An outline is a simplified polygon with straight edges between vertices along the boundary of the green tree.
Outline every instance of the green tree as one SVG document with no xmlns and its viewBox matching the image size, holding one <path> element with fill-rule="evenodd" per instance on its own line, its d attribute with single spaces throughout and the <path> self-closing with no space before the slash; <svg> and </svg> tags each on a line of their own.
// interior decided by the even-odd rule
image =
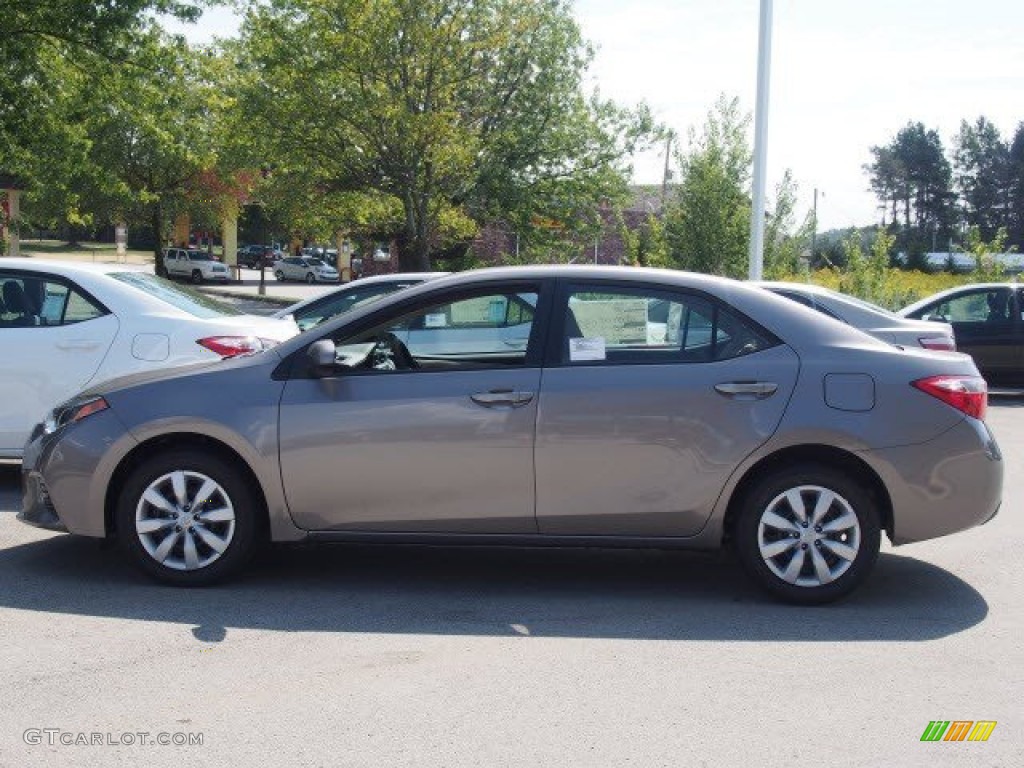
<svg viewBox="0 0 1024 768">
<path fill-rule="evenodd" d="M 1009 149 L 1007 174 L 1008 178 L 1008 241 L 1019 250 L 1024 249 L 1024 121 L 1018 125 Z"/>
<path fill-rule="evenodd" d="M 898 245 L 909 252 L 927 250 L 933 243 L 950 236 L 955 218 L 953 204 L 956 198 L 952 188 L 952 171 L 937 131 L 928 129 L 920 122 L 909 122 L 888 145 L 871 147 L 873 161 L 864 167 L 883 212 L 882 225 L 886 225 L 886 213 L 892 214 L 888 223 L 901 225 Z"/>
<path fill-rule="evenodd" d="M 670 263 L 668 242 L 664 225 L 659 217 L 650 212 L 639 226 L 633 228 L 626 226 L 625 222 L 620 222 L 620 234 L 624 241 L 626 255 L 630 263 L 637 266 L 652 267 L 667 267 Z"/>
<path fill-rule="evenodd" d="M 88 79 L 106 71 L 110 65 L 130 60 L 131 47 L 138 34 L 145 34 L 152 22 L 151 12 L 172 15 L 185 20 L 198 18 L 203 0 L 106 0 L 100 3 L 89 0 L 0 0 L 0 171 L 19 174 L 31 181 L 45 179 L 48 184 L 54 179 L 52 158 L 61 153 L 70 161 L 82 147 L 79 125 L 69 111 L 75 93 L 69 93 L 67 76 L 70 69 L 76 70 L 78 79 Z"/>
<path fill-rule="evenodd" d="M 751 206 L 748 188 L 752 155 L 746 136 L 750 118 L 740 111 L 738 99 L 722 96 L 708 115 L 700 133 L 690 129 L 689 146 L 680 158 L 681 182 L 666 211 L 666 229 L 672 263 L 680 268 L 701 272 L 739 277 L 746 273 Z"/>
<path fill-rule="evenodd" d="M 90 146 L 74 184 L 75 196 L 99 223 L 121 220 L 151 225 L 156 240 L 155 252 L 158 257 L 169 217 L 202 203 L 214 184 L 201 185 L 204 173 L 216 167 L 214 115 L 218 107 L 217 88 L 206 69 L 207 55 L 163 34 L 159 29 L 152 29 L 130 49 L 133 65 L 112 68 L 83 92 L 82 115 Z"/>
<path fill-rule="evenodd" d="M 977 282 L 998 282 L 1005 279 L 1005 266 L 997 260 L 996 255 L 1006 252 L 1007 233 L 1005 229 L 998 230 L 991 240 L 986 240 L 977 226 L 972 226 L 967 230 L 965 251 L 973 257 L 975 264 L 971 279 Z"/>
<path fill-rule="evenodd" d="M 250 7 L 243 30 L 245 65 L 251 74 L 245 104 L 267 134 L 268 152 L 312 176 L 317 187 L 333 191 L 375 191 L 396 198 L 402 209 L 399 250 L 402 269 L 429 269 L 431 253 L 466 235 L 466 223 L 510 215 L 527 230 L 535 212 L 568 223 L 585 191 L 589 204 L 624 190 L 627 169 L 622 157 L 652 128 L 645 112 L 630 113 L 582 94 L 582 76 L 591 57 L 565 0 L 375 0 L 297 0 Z"/>
<path fill-rule="evenodd" d="M 767 215 L 765 230 L 763 259 L 764 273 L 767 279 L 779 279 L 796 274 L 809 265 L 810 259 L 805 263 L 801 261 L 806 250 L 810 248 L 811 232 L 814 222 L 809 214 L 799 228 L 795 228 L 797 196 L 797 187 L 788 169 L 776 188 L 774 205 Z"/>
<path fill-rule="evenodd" d="M 954 145 L 954 162 L 956 181 L 963 207 L 965 221 L 968 226 L 977 227 L 982 238 L 991 239 L 999 229 L 1007 225 L 1009 181 L 1009 147 L 1004 143 L 996 126 L 981 115 L 973 125 L 963 120 Z"/>
</svg>

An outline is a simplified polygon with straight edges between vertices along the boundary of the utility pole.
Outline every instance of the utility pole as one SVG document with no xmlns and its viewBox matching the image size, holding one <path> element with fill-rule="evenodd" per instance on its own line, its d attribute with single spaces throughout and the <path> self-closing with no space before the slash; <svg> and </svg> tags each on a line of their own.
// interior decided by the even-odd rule
<svg viewBox="0 0 1024 768">
<path fill-rule="evenodd" d="M 663 215 L 667 204 L 667 189 L 669 180 L 671 173 L 670 167 L 671 147 L 674 136 L 674 132 L 670 130 L 666 139 L 665 159 L 661 195 L 661 202 L 662 213 Z"/>
<path fill-rule="evenodd" d="M 813 196 L 812 219 L 811 248 L 811 263 L 814 264 L 815 255 L 817 228 L 817 214 L 818 198 L 819 192 L 818 188 L 814 188 Z"/>
<path fill-rule="evenodd" d="M 758 280 L 762 279 L 763 267 L 766 170 L 766 158 L 770 76 L 772 16 L 773 4 L 772 0 L 761 0 L 760 7 L 757 90 L 757 99 L 755 117 L 755 139 L 752 193 L 753 197 L 750 230 L 749 275 L 750 280 Z"/>
</svg>

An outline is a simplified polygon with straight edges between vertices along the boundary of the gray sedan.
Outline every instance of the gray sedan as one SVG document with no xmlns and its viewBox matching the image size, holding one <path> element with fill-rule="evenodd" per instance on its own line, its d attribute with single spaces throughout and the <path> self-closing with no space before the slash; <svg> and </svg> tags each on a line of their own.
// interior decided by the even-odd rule
<svg viewBox="0 0 1024 768">
<path fill-rule="evenodd" d="M 262 540 L 686 548 L 734 547 L 750 576 L 778 597 L 798 603 L 820 603 L 843 596 L 864 580 L 877 558 L 882 530 L 897 545 L 949 534 L 989 521 L 1000 505 L 1003 467 L 998 448 L 984 421 L 987 390 L 969 356 L 893 346 L 760 288 L 720 278 L 657 270 L 587 267 L 534 267 L 484 270 L 441 278 L 359 307 L 263 353 L 186 370 L 142 375 L 105 384 L 61 406 L 36 428 L 24 454 L 24 523 L 99 538 L 116 537 L 130 558 L 155 578 L 177 585 L 209 584 L 239 571 Z M 427 346 L 404 343 L 429 330 Z"/>
<path fill-rule="evenodd" d="M 819 311 L 890 343 L 908 346 L 920 346 L 927 349 L 949 351 L 955 351 L 957 347 L 952 326 L 945 322 L 932 322 L 903 316 L 861 299 L 813 284 L 786 282 L 759 282 L 761 287 Z"/>
</svg>

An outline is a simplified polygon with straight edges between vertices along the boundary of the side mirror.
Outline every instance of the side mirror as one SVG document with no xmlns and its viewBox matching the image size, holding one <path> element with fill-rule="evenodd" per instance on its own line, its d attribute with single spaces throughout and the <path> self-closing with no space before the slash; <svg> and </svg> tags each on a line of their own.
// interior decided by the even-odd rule
<svg viewBox="0 0 1024 768">
<path fill-rule="evenodd" d="M 932 313 L 924 315 L 923 319 L 927 321 L 938 322 L 943 323 L 947 322 L 946 318 L 939 314 Z"/>
<path fill-rule="evenodd" d="M 310 369 L 314 376 L 319 377 L 328 376 L 336 370 L 336 345 L 331 339 L 322 339 L 315 342 L 308 347 L 306 355 L 310 362 Z"/>
</svg>

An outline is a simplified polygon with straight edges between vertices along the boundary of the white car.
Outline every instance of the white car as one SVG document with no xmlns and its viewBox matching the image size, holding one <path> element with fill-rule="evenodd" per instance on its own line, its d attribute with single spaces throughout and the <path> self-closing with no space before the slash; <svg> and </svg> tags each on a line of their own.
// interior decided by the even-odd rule
<svg viewBox="0 0 1024 768">
<path fill-rule="evenodd" d="M 444 272 L 422 272 L 420 273 L 398 273 L 374 276 L 358 279 L 325 294 L 293 304 L 275 313 L 274 317 L 294 319 L 300 330 L 304 331 L 334 317 L 395 292 L 450 273 Z"/>
<path fill-rule="evenodd" d="M 921 347 L 938 351 L 956 351 L 957 347 L 953 327 L 948 323 L 932 322 L 904 317 L 868 302 L 818 285 L 800 283 L 766 281 L 757 283 L 765 289 L 814 309 L 887 342 L 901 346 Z"/>
<path fill-rule="evenodd" d="M 323 282 L 338 282 L 339 274 L 335 268 L 318 258 L 298 257 L 288 257 L 274 263 L 274 276 L 278 281 L 291 280 L 303 280 L 308 283 Z"/>
<path fill-rule="evenodd" d="M 163 262 L 168 276 L 185 278 L 196 284 L 206 281 L 226 281 L 230 279 L 230 271 L 228 267 L 215 259 L 208 252 L 181 248 L 170 248 L 165 250 Z"/>
<path fill-rule="evenodd" d="M 299 333 L 294 321 L 241 314 L 233 308 L 150 273 L 120 266 L 10 258 L 0 260 L 0 395 L 0 458 L 19 459 L 30 430 L 48 411 L 90 385 L 141 371 L 208 361 L 261 351 Z"/>
</svg>

